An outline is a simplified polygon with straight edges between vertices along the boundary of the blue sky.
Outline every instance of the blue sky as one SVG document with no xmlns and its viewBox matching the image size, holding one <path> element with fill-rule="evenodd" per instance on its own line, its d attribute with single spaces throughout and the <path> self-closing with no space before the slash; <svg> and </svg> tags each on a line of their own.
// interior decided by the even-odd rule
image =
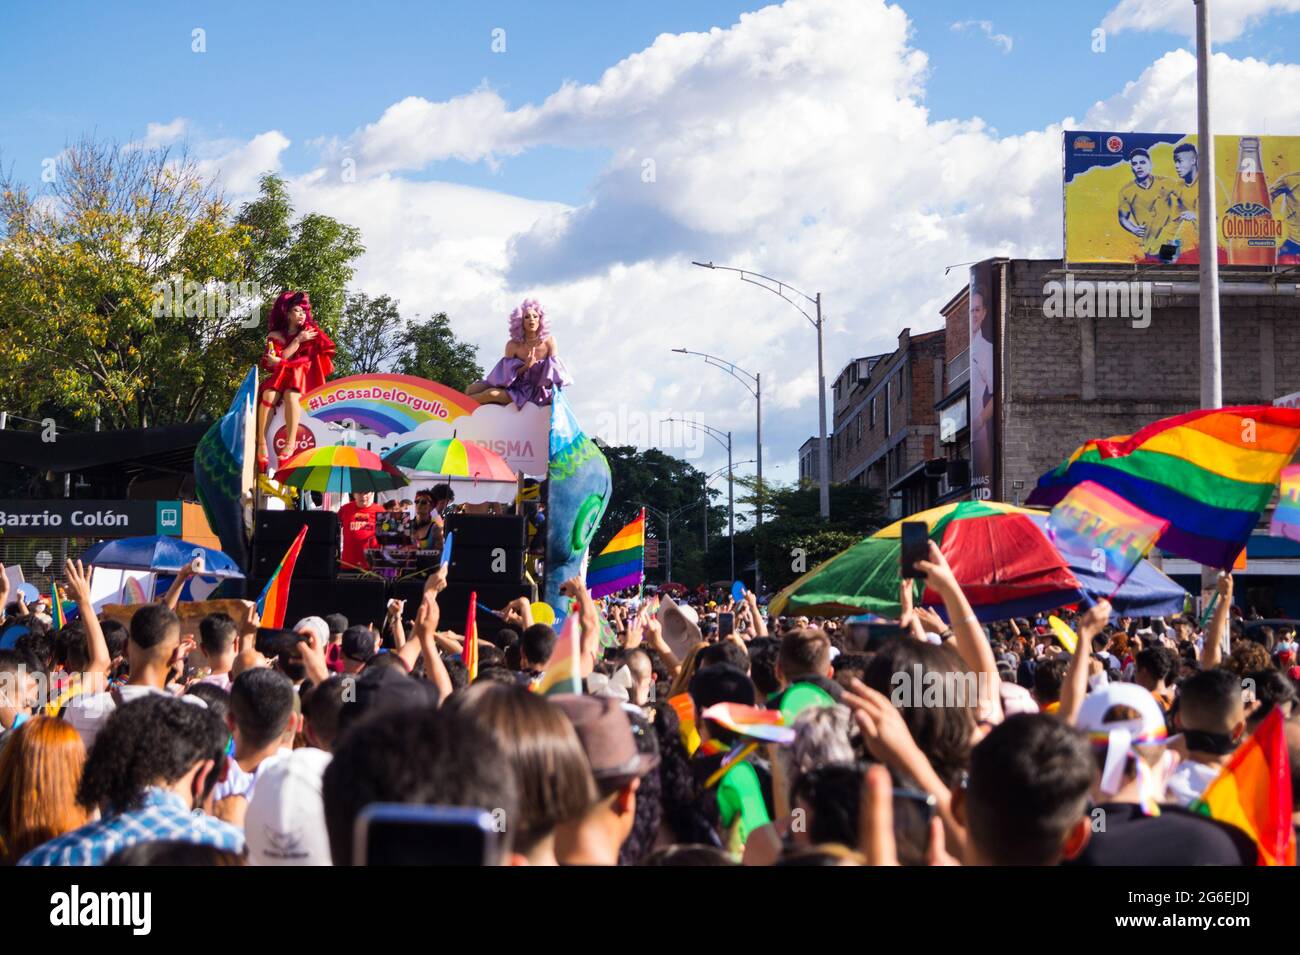
<svg viewBox="0 0 1300 955">
<path fill-rule="evenodd" d="M 0 88 L 5 90 L 6 109 L 0 112 L 0 156 L 23 177 L 39 175 L 40 161 L 85 131 L 126 140 L 143 134 L 148 123 L 188 116 L 194 132 L 208 139 L 246 139 L 265 129 L 281 129 L 294 143 L 284 157 L 287 169 L 312 165 L 312 139 L 345 134 L 374 120 L 385 107 L 411 94 L 442 101 L 488 82 L 512 107 L 540 101 L 566 80 L 593 84 L 607 67 L 650 44 L 657 35 L 725 27 L 761 5 L 740 0 L 657 0 L 653 3 L 561 0 L 459 4 L 422 2 L 206 2 L 179 4 L 160 0 L 129 5 L 88 2 L 7 4 L 0 16 Z M 1015 135 L 1082 113 L 1096 100 L 1110 96 L 1164 52 L 1190 43 L 1172 32 L 1125 32 L 1109 37 L 1105 54 L 1093 53 L 1091 32 L 1114 3 L 1109 0 L 1062 3 L 1037 0 L 928 0 L 902 3 L 914 25 L 913 43 L 931 58 L 925 102 L 934 120 L 980 117 L 1002 135 Z M 609 155 L 606 150 L 543 146 L 494 169 L 452 160 L 433 163 L 415 176 L 497 189 L 530 198 L 579 203 Z M 1300 14 L 1276 15 L 1223 48 L 1238 57 L 1296 61 L 1300 55 Z M 975 26 L 958 32 L 952 24 L 986 20 L 1012 43 L 1008 53 Z M 191 30 L 205 29 L 207 52 L 192 53 Z M 496 28 L 505 29 L 505 55 L 491 50 Z"/>
<path fill-rule="evenodd" d="M 728 377 L 668 353 L 673 346 L 717 354 L 764 375 L 765 459 L 792 475 L 798 446 L 816 429 L 816 374 L 811 331 L 781 300 L 688 265 L 693 258 L 741 265 L 825 294 L 827 381 L 852 357 L 891 351 L 902 328 L 929 331 L 964 279 L 943 266 L 997 255 L 1060 256 L 1060 122 L 1122 130 L 1179 131 L 1192 126 L 1194 66 L 1184 22 L 1191 0 L 909 0 L 894 8 L 879 0 L 794 0 L 768 7 L 738 0 L 657 0 L 653 2 L 225 2 L 32 2 L 0 6 L 0 163 L 38 187 L 42 162 L 82 135 L 127 141 L 145 136 L 151 124 L 172 124 L 238 202 L 267 168 L 286 176 L 298 212 L 319 211 L 360 227 L 368 252 L 358 263 L 354 289 L 399 298 L 406 316 L 444 310 L 489 365 L 501 353 L 506 315 L 525 295 L 542 298 L 577 383 L 569 395 L 582 421 L 631 421 L 633 414 L 690 417 L 737 434 L 738 457 L 752 457 L 753 405 Z M 1242 20 L 1243 0 L 1218 0 L 1217 115 L 1237 132 L 1300 133 L 1300 0 L 1248 0 L 1263 18 Z M 361 157 L 355 182 L 341 179 L 340 156 Z M 1110 23 L 1105 53 L 1092 52 L 1092 30 Z M 205 30 L 206 53 L 191 52 L 193 29 Z M 698 464 L 711 470 L 723 463 L 705 446 Z M 505 30 L 505 53 L 491 51 L 497 28 Z"/>
</svg>

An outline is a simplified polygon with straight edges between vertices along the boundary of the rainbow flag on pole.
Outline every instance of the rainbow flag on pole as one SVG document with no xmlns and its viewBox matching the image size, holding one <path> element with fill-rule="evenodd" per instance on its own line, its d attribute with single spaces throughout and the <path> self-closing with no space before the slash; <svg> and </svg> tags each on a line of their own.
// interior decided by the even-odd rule
<svg viewBox="0 0 1300 955">
<path fill-rule="evenodd" d="M 293 570 L 308 528 L 304 525 L 268 581 L 257 602 L 257 609 L 264 628 L 282 628 L 284 622 Z"/>
<path fill-rule="evenodd" d="M 1169 525 L 1169 521 L 1154 517 L 1092 481 L 1084 481 L 1075 487 L 1053 508 L 1046 523 L 1048 537 L 1065 558 L 1075 558 L 1079 566 L 1087 566 L 1112 584 L 1112 591 L 1106 598 L 1110 600 Z"/>
<path fill-rule="evenodd" d="M 57 631 L 65 626 L 67 622 L 67 618 L 63 608 L 62 597 L 56 582 L 51 581 L 51 612 L 53 629 Z"/>
<path fill-rule="evenodd" d="M 574 609 L 566 616 L 551 657 L 540 679 L 533 687 L 534 691 L 542 695 L 563 694 L 582 694 L 584 690 L 580 664 L 581 642 L 581 630 L 579 626 L 579 613 Z"/>
<path fill-rule="evenodd" d="M 597 598 L 630 587 L 639 586 L 644 580 L 645 511 L 643 507 L 638 517 L 619 531 L 605 548 L 589 563 L 586 576 L 587 585 L 592 597 Z"/>
<path fill-rule="evenodd" d="M 1271 498 L 1282 472 L 1300 446 L 1300 409 L 1264 405 L 1200 410 L 1154 422 L 1134 434 L 1087 441 L 1055 469 L 1041 476 L 1027 504 L 1052 507 L 1083 481 L 1095 482 L 1138 508 L 1170 523 L 1156 542 L 1163 551 L 1213 567 L 1230 569 Z"/>
<path fill-rule="evenodd" d="M 1296 843 L 1292 822 L 1292 795 L 1289 760 L 1281 710 L 1275 707 L 1232 757 L 1191 808 L 1214 819 L 1237 826 L 1253 838 L 1258 848 L 1258 865 L 1296 866 Z"/>
<path fill-rule="evenodd" d="M 1269 532 L 1270 536 L 1282 537 L 1300 541 L 1300 465 L 1293 464 L 1285 467 L 1282 471 L 1279 487 L 1280 498 L 1272 516 Z"/>
<path fill-rule="evenodd" d="M 470 594 L 465 631 L 465 639 L 462 652 L 462 660 L 466 665 L 470 682 L 476 679 L 478 671 L 478 658 L 476 616 L 477 602 L 476 590 Z"/>
</svg>

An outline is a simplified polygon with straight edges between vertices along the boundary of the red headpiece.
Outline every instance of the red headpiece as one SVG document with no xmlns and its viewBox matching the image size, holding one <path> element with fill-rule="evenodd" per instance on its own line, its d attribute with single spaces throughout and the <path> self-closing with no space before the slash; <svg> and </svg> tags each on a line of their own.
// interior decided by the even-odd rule
<svg viewBox="0 0 1300 955">
<path fill-rule="evenodd" d="M 289 328 L 288 313 L 296 306 L 301 305 L 304 310 L 306 317 L 304 327 L 315 325 L 309 297 L 306 292 L 287 291 L 280 294 L 271 311 L 269 318 L 269 331 L 285 334 Z"/>
</svg>

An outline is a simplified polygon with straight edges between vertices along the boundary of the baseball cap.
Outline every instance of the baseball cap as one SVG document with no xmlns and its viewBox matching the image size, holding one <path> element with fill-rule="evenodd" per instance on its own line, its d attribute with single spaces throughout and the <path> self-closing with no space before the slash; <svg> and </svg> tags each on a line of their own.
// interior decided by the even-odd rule
<svg viewBox="0 0 1300 955">
<path fill-rule="evenodd" d="M 342 634 L 349 626 L 349 622 L 347 617 L 340 613 L 327 614 L 324 619 L 327 625 L 331 636 Z"/>
<path fill-rule="evenodd" d="M 341 651 L 343 656 L 356 662 L 365 663 L 369 662 L 375 654 L 376 636 L 367 626 L 356 625 L 347 628 L 342 635 Z"/>
<path fill-rule="evenodd" d="M 1101 783 L 1102 791 L 1109 794 L 1117 793 L 1121 785 L 1127 757 L 1137 745 L 1162 745 L 1166 742 L 1167 732 L 1164 712 L 1151 693 L 1139 685 L 1130 683 L 1110 683 L 1087 695 L 1080 707 L 1076 724 L 1094 746 L 1105 747 L 1106 754 Z M 1106 721 L 1105 714 L 1118 705 L 1129 708 L 1137 714 L 1134 719 Z"/>
<path fill-rule="evenodd" d="M 332 863 L 323 807 L 322 784 L 323 775 L 333 756 L 328 752 L 313 748 L 301 748 L 269 760 L 258 774 L 256 786 L 246 811 L 245 832 L 250 864 L 263 866 L 306 865 L 328 866 Z"/>
<path fill-rule="evenodd" d="M 658 752 L 643 752 L 639 750 L 630 719 L 620 704 L 610 698 L 561 694 L 550 698 L 566 715 L 574 727 L 588 760 L 593 776 L 603 790 L 617 787 L 632 779 L 641 777 L 659 764 Z"/>
</svg>

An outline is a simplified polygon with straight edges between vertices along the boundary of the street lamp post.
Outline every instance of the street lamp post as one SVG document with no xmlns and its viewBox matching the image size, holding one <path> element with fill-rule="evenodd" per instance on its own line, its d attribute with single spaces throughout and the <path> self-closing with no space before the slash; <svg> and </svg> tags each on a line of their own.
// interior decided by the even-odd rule
<svg viewBox="0 0 1300 955">
<path fill-rule="evenodd" d="M 666 579 L 672 582 L 671 520 L 695 506 L 694 503 L 686 505 L 670 513 L 664 511 L 645 502 L 635 502 L 637 506 L 642 507 L 659 517 L 664 524 L 666 531 L 667 559 L 666 564 Z"/>
<path fill-rule="evenodd" d="M 755 540 L 761 532 L 762 520 L 763 490 L 761 412 L 761 373 L 751 373 L 717 356 L 677 347 L 673 352 L 701 357 L 706 363 L 723 370 L 742 383 L 756 399 L 756 453 L 758 486 L 757 491 L 756 523 Z M 758 565 L 757 552 L 756 547 L 755 574 L 755 593 L 761 593 L 761 570 Z M 729 461 L 731 451 L 728 446 Z"/>
<path fill-rule="evenodd" d="M 734 540 L 734 495 L 732 469 L 732 435 L 730 431 L 724 432 L 701 423 L 670 417 L 666 421 L 680 423 L 707 434 L 726 449 L 728 461 L 727 468 L 729 483 L 728 487 L 731 552 L 731 564 L 732 580 L 735 581 Z M 707 512 L 708 506 L 706 481 L 706 489 L 704 501 L 705 515 L 705 550 L 707 554 Z M 722 438 L 725 433 L 725 442 Z"/>
<path fill-rule="evenodd" d="M 734 466 L 729 462 L 728 466 L 711 473 L 706 479 L 706 487 L 715 478 L 726 471 L 728 478 L 728 511 L 730 558 L 730 572 L 732 581 L 737 580 L 735 565 L 734 538 Z M 736 462 L 735 466 L 756 463 L 755 458 L 740 462 Z M 708 503 L 706 490 L 705 503 L 705 511 L 707 516 Z"/>
<path fill-rule="evenodd" d="M 706 263 L 693 261 L 693 265 L 704 268 L 737 272 L 742 280 L 763 288 L 777 295 L 794 307 L 812 324 L 817 333 L 819 416 L 820 515 L 823 520 L 829 520 L 830 512 L 829 485 L 829 459 L 827 442 L 826 395 L 824 368 L 823 316 L 822 311 L 821 293 L 811 296 L 788 284 L 762 274 L 732 267 L 718 266 L 711 262 Z M 785 294 L 787 290 L 797 294 L 814 306 L 816 315 L 815 319 L 796 301 Z M 760 497 L 761 501 L 761 472 L 760 468 Z"/>
</svg>

